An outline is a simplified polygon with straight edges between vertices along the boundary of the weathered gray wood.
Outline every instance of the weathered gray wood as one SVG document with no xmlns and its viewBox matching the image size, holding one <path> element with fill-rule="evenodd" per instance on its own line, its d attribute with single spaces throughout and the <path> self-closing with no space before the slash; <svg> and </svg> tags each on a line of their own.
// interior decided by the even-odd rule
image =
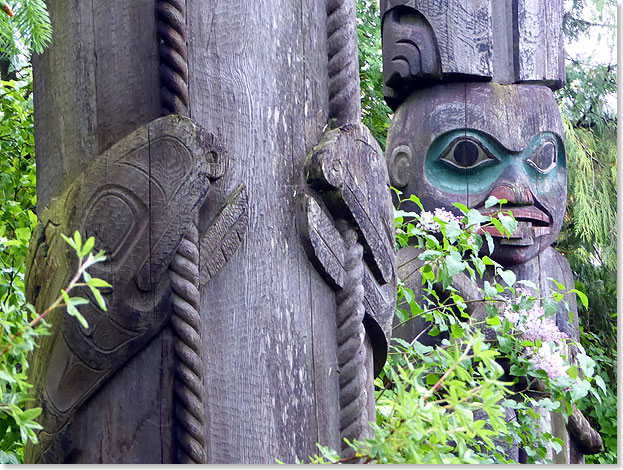
<svg viewBox="0 0 623 470">
<path fill-rule="evenodd" d="M 394 109 L 415 90 L 438 82 L 467 81 L 491 81 L 502 84 L 521 83 L 543 84 L 554 90 L 560 88 L 565 81 L 564 53 L 562 33 L 563 0 L 522 0 L 512 1 L 484 0 L 451 0 L 442 2 L 426 0 L 382 0 L 381 5 L 383 47 L 383 67 L 384 95 L 389 106 Z"/>
<path fill-rule="evenodd" d="M 86 313 L 92 328 L 84 332 L 59 313 L 52 319 L 59 325 L 42 346 L 41 367 L 35 367 L 34 382 L 44 384 L 42 402 L 57 405 L 58 411 L 46 406 L 46 446 L 27 450 L 27 461 L 45 461 L 139 463 L 170 462 L 175 454 L 173 408 L 173 335 L 164 325 L 171 314 L 169 264 L 199 213 L 198 270 L 201 289 L 199 341 L 205 388 L 205 430 L 208 462 L 272 463 L 277 458 L 287 462 L 316 453 L 316 442 L 340 449 L 336 322 L 334 293 L 304 254 L 297 218 L 305 157 L 320 140 L 328 118 L 326 5 L 310 0 L 299 3 L 189 2 L 185 23 L 188 42 L 190 117 L 203 131 L 187 131 L 194 123 L 176 116 L 157 119 L 161 112 L 155 8 L 154 0 L 115 1 L 111 4 L 49 4 L 54 26 L 61 38 L 36 66 L 38 94 L 37 149 L 40 159 L 40 226 L 32 252 L 28 294 L 41 307 L 52 299 L 72 272 L 71 259 L 57 232 L 77 229 L 96 237 L 112 258 L 93 273 L 111 281 L 109 314 Z M 346 204 L 364 237 L 372 270 L 364 273 L 373 282 L 390 286 L 393 273 L 384 238 L 391 239 L 391 213 L 382 158 L 369 133 L 356 140 L 361 156 L 374 156 L 370 183 L 347 178 L 338 185 L 349 193 Z M 388 315 L 392 292 L 373 291 L 364 325 L 373 334 L 363 366 L 372 369 L 372 346 L 386 342 L 383 329 L 371 321 Z M 364 372 L 369 408 L 373 407 L 373 376 Z M 64 63 L 66 70 L 54 76 L 55 63 Z M 86 69 L 86 78 L 68 71 Z M 365 206 L 356 216 L 352 212 L 357 204 Z M 169 131 L 174 139 L 159 139 Z M 381 365 L 374 353 L 374 368 Z"/>
<path fill-rule="evenodd" d="M 395 281 L 395 254 L 393 228 L 393 215 L 388 184 L 388 173 L 379 147 L 367 128 L 360 125 L 349 124 L 327 132 L 320 143 L 309 156 L 305 165 L 305 174 L 310 187 L 317 191 L 335 220 L 343 218 L 351 222 L 358 231 L 360 240 L 365 249 L 366 273 L 364 280 L 367 284 L 366 294 L 368 306 L 367 315 L 378 325 L 367 332 L 372 335 L 377 365 L 384 364 L 391 330 L 391 320 L 393 312 Z M 331 223 L 319 210 L 320 206 L 312 206 L 312 211 L 307 214 L 304 230 L 311 231 L 305 238 L 312 247 L 312 260 L 319 262 L 321 271 L 325 274 L 331 284 L 339 286 L 340 271 L 335 266 L 340 264 L 340 256 L 333 253 L 339 250 L 339 241 L 335 240 L 335 233 L 326 227 Z M 323 234 L 325 243 L 318 243 L 318 236 L 314 236 L 314 230 Z"/>
<path fill-rule="evenodd" d="M 189 2 L 188 11 L 191 116 L 198 124 L 218 132 L 231 157 L 229 181 L 218 188 L 217 199 L 223 199 L 237 184 L 246 183 L 249 200 L 249 229 L 240 249 L 202 291 L 201 316 L 207 320 L 202 324 L 208 417 L 208 461 L 215 463 L 272 463 L 276 457 L 288 463 L 314 453 L 316 440 L 339 449 L 337 425 L 332 419 L 338 409 L 336 387 L 334 295 L 304 255 L 295 221 L 302 163 L 313 146 L 317 144 L 327 120 L 326 35 L 323 2 Z"/>
<path fill-rule="evenodd" d="M 50 1 L 48 5 L 54 31 L 54 43 L 43 55 L 34 57 L 35 116 L 38 188 L 38 209 L 46 207 L 52 197 L 60 195 L 91 162 L 116 140 L 159 116 L 157 45 L 155 41 L 155 21 L 153 0 L 132 2 L 116 1 L 95 5 L 91 2 L 75 1 Z M 75 435 L 82 436 L 92 435 L 97 427 L 97 436 L 92 440 L 79 442 L 79 449 L 65 449 L 81 462 L 136 460 L 160 462 L 167 457 L 170 440 L 163 441 L 161 432 L 165 434 L 169 418 L 160 407 L 153 407 L 154 403 L 165 403 L 171 392 L 171 378 L 164 376 L 156 364 L 171 358 L 172 351 L 163 347 L 163 340 L 156 339 L 147 346 L 144 353 L 131 359 L 123 371 L 129 377 L 140 378 L 140 383 L 150 385 L 141 387 L 142 400 L 135 403 L 124 417 L 140 416 L 145 419 L 127 420 L 119 427 L 110 413 L 119 406 L 120 397 L 126 396 L 127 381 L 114 379 L 89 400 L 89 407 L 80 408 L 74 420 Z M 120 447 L 118 453 L 112 452 L 111 444 L 121 428 L 127 436 L 132 436 L 132 446 Z M 98 426 L 93 423 L 111 423 L 107 426 Z M 160 448 L 155 443 L 162 443 L 164 447 Z"/>
<path fill-rule="evenodd" d="M 564 59 L 564 47 L 562 29 L 562 23 L 564 11 L 562 0 L 517 0 L 513 2 L 514 12 L 514 50 L 516 82 L 532 82 L 541 83 L 549 86 L 553 89 L 557 89 L 563 86 L 566 78 Z"/>
<path fill-rule="evenodd" d="M 444 75 L 449 74 L 471 75 L 475 76 L 490 77 L 492 73 L 491 54 L 492 34 L 490 0 L 470 0 L 466 1 L 450 0 L 441 2 L 432 0 L 383 0 L 381 4 L 381 15 L 393 8 L 404 5 L 420 12 L 432 26 L 438 46 Z"/>
</svg>

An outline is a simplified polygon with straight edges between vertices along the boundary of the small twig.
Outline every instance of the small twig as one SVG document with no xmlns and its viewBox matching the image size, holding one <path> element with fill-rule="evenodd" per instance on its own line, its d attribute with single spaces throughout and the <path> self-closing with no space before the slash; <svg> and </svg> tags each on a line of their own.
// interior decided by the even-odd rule
<svg viewBox="0 0 623 470">
<path fill-rule="evenodd" d="M 63 298 L 62 294 L 57 297 L 57 298 L 44 312 L 28 323 L 29 327 L 32 329 L 46 317 L 51 312 L 57 308 L 67 306 L 62 302 Z M 86 284 L 77 284 L 85 268 L 83 266 L 82 261 L 80 258 L 78 269 L 68 286 L 63 291 L 67 294 L 75 287 Z M 20 330 L 11 337 L 8 343 L 0 354 L 0 359 L 6 353 L 7 353 L 14 341 L 21 336 L 26 330 Z"/>
<path fill-rule="evenodd" d="M 456 368 L 462 362 L 467 358 L 470 349 L 473 342 L 474 338 L 471 338 L 467 345 L 465 349 L 459 358 L 443 375 L 438 381 L 430 390 L 430 396 L 438 390 L 442 385 L 445 380 Z M 425 402 L 428 397 L 424 397 Z"/>
</svg>

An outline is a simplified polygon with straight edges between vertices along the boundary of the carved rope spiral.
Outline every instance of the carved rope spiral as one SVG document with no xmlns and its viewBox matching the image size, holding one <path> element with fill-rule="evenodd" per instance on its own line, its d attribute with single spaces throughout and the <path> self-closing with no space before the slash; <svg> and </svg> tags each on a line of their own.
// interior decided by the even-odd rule
<svg viewBox="0 0 623 470">
<path fill-rule="evenodd" d="M 159 0 L 156 7 L 157 15 L 157 28 L 159 44 L 161 98 L 164 116 L 171 113 L 187 116 L 189 112 L 188 73 L 186 35 L 186 0 Z"/>
<path fill-rule="evenodd" d="M 176 360 L 174 390 L 175 399 L 176 435 L 178 446 L 178 463 L 206 463 L 206 444 L 204 434 L 204 406 L 202 400 L 204 395 L 202 375 L 203 368 L 200 352 L 200 317 L 198 311 L 200 296 L 198 285 L 199 273 L 198 229 L 193 222 L 176 251 L 169 268 L 171 282 L 173 315 L 171 320 L 175 337 L 174 346 Z"/>
<path fill-rule="evenodd" d="M 583 414 L 574 404 L 573 406 L 572 413 L 569 419 L 567 427 L 570 433 L 577 442 L 582 450 L 586 454 L 595 454 L 601 452 L 603 449 L 603 445 L 601 437 L 597 431 L 593 429 L 586 417 Z"/>
<path fill-rule="evenodd" d="M 172 326 L 174 334 L 175 368 L 175 381 L 174 385 L 177 452 L 177 463 L 206 463 L 206 444 L 204 435 L 203 372 L 201 353 L 199 302 L 199 257 L 197 224 L 195 218 L 177 249 L 169 268 L 172 293 Z M 186 32 L 186 0 L 158 0 L 156 4 L 160 67 L 160 95 L 164 115 L 172 113 L 189 116 L 189 100 Z"/>
<path fill-rule="evenodd" d="M 355 0 L 326 0 L 327 24 L 328 72 L 329 78 L 329 118 L 334 128 L 350 123 L 359 123 L 361 114 L 360 91 L 356 21 L 356 5 Z"/>
<path fill-rule="evenodd" d="M 368 373 L 366 366 L 365 330 L 363 324 L 365 309 L 363 303 L 364 299 L 363 278 L 364 274 L 363 255 L 363 247 L 357 240 L 357 233 L 345 221 L 341 220 L 336 224 L 345 242 L 345 271 L 344 287 L 336 292 L 337 354 L 339 373 L 340 430 L 342 443 L 342 457 L 347 459 L 355 456 L 354 450 L 343 441 L 344 437 L 350 441 L 354 439 L 363 440 L 368 434 L 368 422 L 367 405 L 368 399 L 366 387 Z"/>
</svg>

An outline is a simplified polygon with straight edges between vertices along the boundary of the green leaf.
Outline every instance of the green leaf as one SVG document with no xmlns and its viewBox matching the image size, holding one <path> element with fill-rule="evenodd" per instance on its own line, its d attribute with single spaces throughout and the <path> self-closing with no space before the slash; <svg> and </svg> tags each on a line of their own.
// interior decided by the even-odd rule
<svg viewBox="0 0 623 470">
<path fill-rule="evenodd" d="M 484 233 L 485 239 L 487 243 L 489 252 L 489 254 L 492 254 L 494 251 L 494 242 L 492 237 L 490 233 L 486 231 Z"/>
<path fill-rule="evenodd" d="M 428 386 L 433 386 L 438 382 L 440 378 L 437 374 L 431 373 L 426 376 L 426 382 Z"/>
<path fill-rule="evenodd" d="M 555 284 L 558 289 L 558 290 L 562 291 L 565 290 L 565 286 L 551 277 L 546 278 L 551 281 Z"/>
<path fill-rule="evenodd" d="M 76 230 L 74 233 L 74 236 L 73 236 L 77 254 L 80 256 L 82 245 L 82 238 L 79 232 L 79 231 Z"/>
<path fill-rule="evenodd" d="M 499 199 L 494 196 L 489 196 L 487 200 L 485 202 L 485 208 L 489 208 L 499 204 L 501 205 L 507 203 L 507 199 Z"/>
<path fill-rule="evenodd" d="M 21 421 L 24 422 L 32 420 L 41 414 L 42 410 L 41 408 L 33 408 L 25 411 L 21 413 L 20 418 Z"/>
<path fill-rule="evenodd" d="M 8 383 L 15 383 L 16 381 L 16 379 L 10 374 L 4 371 L 0 370 L 0 380 L 4 381 Z"/>
<path fill-rule="evenodd" d="M 515 273 L 509 270 L 500 270 L 498 273 L 510 288 L 511 287 L 513 286 L 516 280 L 516 276 Z"/>
<path fill-rule="evenodd" d="M 579 297 L 581 302 L 585 308 L 588 308 L 588 297 L 582 292 L 576 289 L 573 289 L 569 292 L 577 293 L 575 294 Z"/>
<path fill-rule="evenodd" d="M 504 336 L 500 336 L 499 338 L 498 336 L 499 346 L 499 350 L 504 353 L 508 353 L 511 351 L 512 347 L 512 340 L 508 337 Z"/>
<path fill-rule="evenodd" d="M 95 238 L 93 237 L 89 237 L 82 248 L 80 256 L 83 257 L 87 256 L 92 250 L 94 247 L 95 242 Z"/>
<path fill-rule="evenodd" d="M 499 213 L 498 218 L 502 225 L 509 235 L 516 232 L 518 227 L 517 222 L 512 215 L 506 215 L 503 213 Z"/>
<path fill-rule="evenodd" d="M 522 377 L 527 375 L 526 368 L 524 367 L 519 366 L 516 364 L 512 364 L 509 371 L 511 375 L 515 376 Z"/>
<path fill-rule="evenodd" d="M 571 399 L 573 402 L 576 402 L 587 395 L 591 387 L 588 381 L 583 380 L 576 383 L 571 387 L 570 393 Z"/>
<path fill-rule="evenodd" d="M 111 287 L 112 287 L 109 283 L 102 279 L 98 278 L 92 278 L 87 282 L 90 287 L 102 288 Z"/>
<path fill-rule="evenodd" d="M 107 307 L 104 299 L 99 290 L 89 285 L 89 287 L 95 298 L 99 307 L 104 311 L 107 311 Z M 400 321 L 404 321 L 408 318 L 404 318 L 406 319 Z"/>
<path fill-rule="evenodd" d="M 63 239 L 64 240 L 73 248 L 77 251 L 78 250 L 76 245 L 74 241 L 63 234 L 62 233 L 60 234 Z"/>
</svg>

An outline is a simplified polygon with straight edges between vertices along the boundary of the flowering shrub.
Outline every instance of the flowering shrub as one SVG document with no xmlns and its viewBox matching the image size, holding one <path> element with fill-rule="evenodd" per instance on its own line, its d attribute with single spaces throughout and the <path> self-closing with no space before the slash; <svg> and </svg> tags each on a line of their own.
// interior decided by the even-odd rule
<svg viewBox="0 0 623 470">
<path fill-rule="evenodd" d="M 592 382 L 603 388 L 603 381 L 592 378 L 594 363 L 577 344 L 558 328 L 552 317 L 561 305 L 565 306 L 563 285 L 546 298 L 538 298 L 535 284 L 526 280 L 517 280 L 516 275 L 488 257 L 478 254 L 484 242 L 493 252 L 493 240 L 484 227 L 491 225 L 507 237 L 518 228 L 514 219 L 500 211 L 496 217 L 484 216 L 476 210 L 457 204 L 464 216 L 458 217 L 446 210 L 424 211 L 417 197 L 411 195 L 395 212 L 398 249 L 410 246 L 418 249 L 420 290 L 417 296 L 406 284 L 399 282 L 395 329 L 418 318 L 424 318 L 429 326 L 410 342 L 394 337 L 385 369 L 376 380 L 377 417 L 371 438 L 350 443 L 363 463 L 514 463 L 511 450 L 521 445 L 529 463 L 552 461 L 553 454 L 561 451 L 563 441 L 553 436 L 544 418 L 550 410 L 571 415 L 573 404 L 590 392 L 597 397 Z M 341 462 L 335 451 L 319 445 L 320 453 L 310 458 L 313 463 Z M 471 284 L 474 290 L 467 299 L 455 284 L 462 275 L 462 285 Z M 404 211 L 401 207 L 406 201 L 419 207 L 419 212 Z M 491 198 L 486 204 L 487 208 L 506 202 Z M 423 344 L 423 334 L 433 339 L 433 345 Z M 586 297 L 572 288 L 584 303 Z M 573 349 L 577 364 L 570 359 Z"/>
</svg>

